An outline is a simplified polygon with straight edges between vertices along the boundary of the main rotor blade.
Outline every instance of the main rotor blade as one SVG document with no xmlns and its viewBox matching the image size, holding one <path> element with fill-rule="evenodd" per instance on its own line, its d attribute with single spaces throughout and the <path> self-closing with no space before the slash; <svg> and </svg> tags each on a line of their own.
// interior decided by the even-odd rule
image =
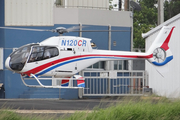
<svg viewBox="0 0 180 120">
<path fill-rule="evenodd" d="M 69 31 L 70 32 L 80 28 L 82 26 L 74 26 L 66 29 L 68 30 L 66 31 Z"/>
<path fill-rule="evenodd" d="M 69 29 L 63 28 L 66 29 L 66 32 L 132 32 L 129 30 L 75 30 L 77 29 L 87 27 L 85 26 L 73 26 L 75 27 L 67 28 Z M 0 27 L 0 29 L 10 29 L 21 30 L 36 31 L 44 31 L 57 32 L 57 30 L 55 29 L 49 30 L 41 29 L 37 29 L 23 28 L 8 27 Z"/>
<path fill-rule="evenodd" d="M 73 32 L 132 32 L 128 30 L 80 30 L 82 31 L 78 30 L 80 31 L 76 30 L 78 31 L 70 31 Z"/>
<path fill-rule="evenodd" d="M 35 29 L 23 28 L 19 28 L 7 27 L 0 27 L 0 28 L 5 29 L 10 29 L 23 30 L 36 31 L 53 31 L 51 30 L 47 30 L 39 29 Z"/>
</svg>

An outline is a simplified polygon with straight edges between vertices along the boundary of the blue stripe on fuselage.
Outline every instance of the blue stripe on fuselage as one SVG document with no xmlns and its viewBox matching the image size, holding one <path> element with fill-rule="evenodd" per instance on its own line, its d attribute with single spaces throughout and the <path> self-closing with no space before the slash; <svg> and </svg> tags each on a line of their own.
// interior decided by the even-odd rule
<svg viewBox="0 0 180 120">
<path fill-rule="evenodd" d="M 77 61 L 89 59 L 98 58 L 107 58 L 120 59 L 116 57 L 107 57 L 97 56 L 95 57 L 88 57 L 75 59 L 64 62 L 58 64 L 46 69 L 46 70 L 43 71 L 35 75 L 38 76 L 42 75 L 54 69 L 63 65 Z M 123 59 L 122 57 L 121 59 Z M 126 59 L 125 57 L 124 59 Z"/>
</svg>

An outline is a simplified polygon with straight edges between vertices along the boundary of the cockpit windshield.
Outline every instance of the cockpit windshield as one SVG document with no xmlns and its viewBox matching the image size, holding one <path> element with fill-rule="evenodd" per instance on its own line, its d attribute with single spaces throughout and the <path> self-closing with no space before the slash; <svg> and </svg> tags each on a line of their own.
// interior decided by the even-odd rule
<svg viewBox="0 0 180 120">
<path fill-rule="evenodd" d="M 24 65 L 26 62 L 30 53 L 31 47 L 32 46 L 34 45 L 32 44 L 30 45 L 23 46 L 18 49 L 11 54 L 10 57 L 11 58 L 10 61 L 10 67 L 12 70 L 21 71 L 23 69 Z"/>
</svg>

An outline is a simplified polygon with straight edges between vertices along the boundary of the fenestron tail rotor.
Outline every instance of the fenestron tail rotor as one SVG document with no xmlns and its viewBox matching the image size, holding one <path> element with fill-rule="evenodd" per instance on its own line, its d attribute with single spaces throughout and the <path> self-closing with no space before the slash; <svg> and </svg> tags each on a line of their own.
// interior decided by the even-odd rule
<svg viewBox="0 0 180 120">
<path fill-rule="evenodd" d="M 166 53 L 165 50 L 159 47 L 157 48 L 153 51 L 153 57 L 154 61 L 158 62 L 156 63 L 161 63 L 165 61 L 166 57 Z"/>
</svg>

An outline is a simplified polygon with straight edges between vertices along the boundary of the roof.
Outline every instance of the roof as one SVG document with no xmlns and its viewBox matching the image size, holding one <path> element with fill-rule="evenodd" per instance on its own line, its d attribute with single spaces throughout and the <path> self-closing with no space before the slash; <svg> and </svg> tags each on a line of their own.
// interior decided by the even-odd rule
<svg viewBox="0 0 180 120">
<path fill-rule="evenodd" d="M 163 26 L 167 26 L 171 23 L 179 19 L 180 19 L 180 14 L 179 14 L 175 16 L 161 24 L 153 29 L 146 33 L 142 33 L 142 37 L 145 38 L 156 32 L 162 28 Z"/>
</svg>

